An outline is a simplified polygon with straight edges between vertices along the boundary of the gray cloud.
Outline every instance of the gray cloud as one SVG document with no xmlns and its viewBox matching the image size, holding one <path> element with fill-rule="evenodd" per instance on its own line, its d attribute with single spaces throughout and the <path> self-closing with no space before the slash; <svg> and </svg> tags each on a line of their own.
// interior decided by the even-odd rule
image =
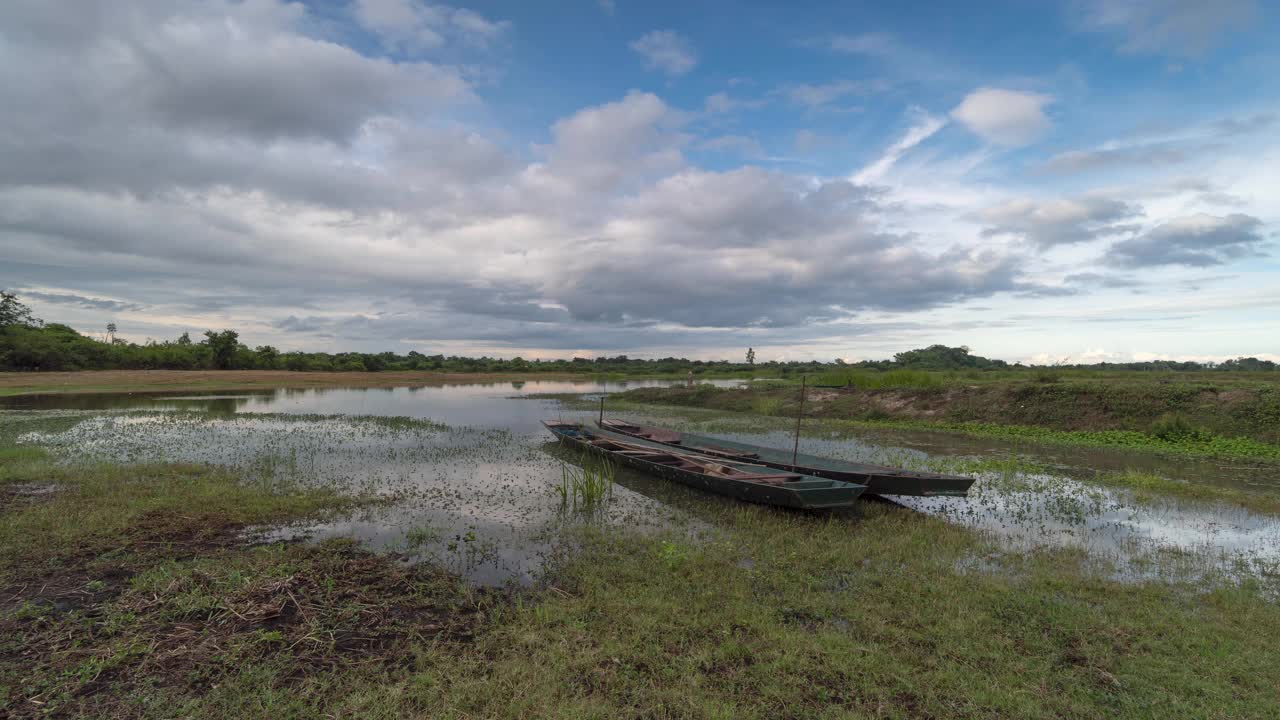
<svg viewBox="0 0 1280 720">
<path fill-rule="evenodd" d="M 1071 151 L 1054 155 L 1041 166 L 1042 170 L 1053 173 L 1063 174 L 1130 166 L 1153 167 L 1173 165 L 1185 162 L 1190 157 L 1186 149 L 1170 145 L 1148 145 L 1142 146 L 1099 150 L 1079 151 Z"/>
<path fill-rule="evenodd" d="M 1165 265 L 1181 265 L 1199 267 L 1218 265 L 1241 258 L 1261 255 L 1264 239 L 1261 233 L 1262 223 L 1258 218 L 1238 213 L 1220 217 L 1201 213 L 1172 219 L 1137 237 L 1115 243 L 1107 254 L 1109 259 L 1123 266 L 1142 267 Z"/>
<path fill-rule="evenodd" d="M 1083 272 L 1066 275 L 1063 280 L 1065 284 L 1078 287 L 1101 287 L 1113 289 L 1121 289 L 1141 287 L 1145 284 L 1129 276 L 1092 272 Z"/>
<path fill-rule="evenodd" d="M 250 342 L 269 342 L 280 333 L 384 348 L 408 339 L 498 347 L 609 348 L 806 341 L 819 326 L 854 335 L 851 320 L 867 310 L 913 311 L 1006 292 L 1026 292 L 1021 254 L 941 244 L 890 228 L 895 208 L 880 188 L 747 168 L 722 173 L 691 169 L 684 154 L 694 141 L 685 131 L 692 116 L 643 91 L 573 113 L 551 125 L 548 145 L 513 150 L 497 135 L 457 123 L 454 108 L 474 99 L 462 73 L 427 61 L 402 62 L 367 56 L 331 41 L 302 4 L 132 0 L 102 11 L 92 2 L 74 23 L 42 2 L 0 4 L 0 79 L 15 101 L 0 108 L 0 280 L 18 287 L 64 288 L 38 301 L 69 308 L 93 327 L 102 313 L 144 309 L 155 321 L 145 332 L 196 330 L 183 318 L 200 317 L 216 327 L 238 326 Z M 463 33 L 456 15 L 433 30 Z M 102 62 L 105 48 L 119 48 L 119 63 Z"/>
<path fill-rule="evenodd" d="M 1280 123 L 1280 116 L 1276 113 L 1257 113 L 1252 115 L 1236 117 L 1228 117 L 1214 123 L 1213 127 L 1217 134 L 1226 136 L 1247 135 L 1267 130 Z"/>
<path fill-rule="evenodd" d="M 1042 247 L 1083 242 L 1137 230 L 1138 226 L 1132 222 L 1143 214 L 1141 208 L 1118 200 L 1097 196 L 1083 196 L 1051 200 L 1015 200 L 992 206 L 975 213 L 973 217 L 985 225 L 981 233 L 987 237 L 1005 235 L 1018 237 Z"/>
<path fill-rule="evenodd" d="M 21 292 L 23 299 L 31 299 L 55 305 L 69 305 L 87 309 L 113 311 L 138 311 L 146 309 L 146 306 L 140 304 L 108 299 L 91 297 L 70 293 L 53 293 L 27 290 Z"/>
<path fill-rule="evenodd" d="M 1083 30 L 1117 35 L 1121 40 L 1120 50 L 1127 53 L 1190 56 L 1200 55 L 1220 43 L 1225 36 L 1233 32 L 1247 30 L 1258 13 L 1257 3 L 1252 0 L 1217 0 L 1211 3 L 1200 0 L 1085 0 L 1076 5 L 1079 11 L 1078 22 Z"/>
</svg>

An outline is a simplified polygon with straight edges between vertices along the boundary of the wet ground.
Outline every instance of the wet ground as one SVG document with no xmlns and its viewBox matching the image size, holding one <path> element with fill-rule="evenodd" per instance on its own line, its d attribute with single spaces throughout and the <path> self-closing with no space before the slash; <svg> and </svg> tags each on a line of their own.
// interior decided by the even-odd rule
<svg viewBox="0 0 1280 720">
<path fill-rule="evenodd" d="M 195 461 L 233 466 L 260 480 L 332 484 L 389 497 L 389 503 L 337 523 L 272 530 L 271 536 L 355 536 L 372 544 L 427 557 L 484 584 L 533 581 L 565 526 L 589 521 L 638 529 L 682 528 L 692 533 L 713 531 L 698 511 L 708 499 L 678 486 L 621 470 L 612 500 L 587 517 L 561 508 L 556 490 L 564 462 L 575 460 L 550 441 L 539 421 L 544 418 L 587 419 L 595 412 L 572 410 L 557 400 L 528 396 L 558 393 L 609 393 L 663 381 L 595 382 L 532 381 L 409 388 L 279 390 L 206 394 L 58 395 L 5 398 L 0 408 L 11 415 L 72 415 L 83 418 L 67 431 L 28 434 L 19 440 L 59 448 L 72 460 Z M 1225 570 L 1234 576 L 1280 572 L 1280 520 L 1233 507 L 1185 501 L 1138 502 L 1126 491 L 1089 482 L 1101 470 L 1135 469 L 1180 479 L 1256 489 L 1278 487 L 1275 468 L 1233 462 L 1173 460 L 1142 453 L 1119 453 L 973 439 L 953 434 L 875 430 L 837 437 L 815 425 L 801 441 L 804 452 L 865 462 L 960 472 L 978 477 L 968 499 L 900 499 L 903 505 L 984 531 L 1012 550 L 1048 545 L 1081 548 L 1129 577 Z M 781 421 L 683 412 L 676 417 L 644 412 L 635 418 L 787 449 L 793 439 Z"/>
</svg>

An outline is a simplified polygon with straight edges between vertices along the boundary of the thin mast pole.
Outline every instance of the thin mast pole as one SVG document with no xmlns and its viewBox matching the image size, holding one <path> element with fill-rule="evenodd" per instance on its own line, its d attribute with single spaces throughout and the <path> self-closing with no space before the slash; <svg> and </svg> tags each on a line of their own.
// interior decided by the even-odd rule
<svg viewBox="0 0 1280 720">
<path fill-rule="evenodd" d="M 603 392 L 600 397 L 599 415 L 598 424 L 602 426 L 603 424 L 604 409 L 605 397 Z"/>
<path fill-rule="evenodd" d="M 804 405 L 807 376 L 802 375 L 802 386 L 800 396 L 799 410 L 797 416 L 793 453 L 792 470 L 795 471 L 797 463 L 798 453 L 798 446 L 800 437 L 801 423 Z"/>
</svg>

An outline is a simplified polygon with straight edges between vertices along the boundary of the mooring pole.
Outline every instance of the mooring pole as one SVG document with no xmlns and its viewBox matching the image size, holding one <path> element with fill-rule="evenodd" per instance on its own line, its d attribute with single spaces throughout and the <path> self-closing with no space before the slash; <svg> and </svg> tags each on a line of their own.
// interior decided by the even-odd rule
<svg viewBox="0 0 1280 720">
<path fill-rule="evenodd" d="M 800 437 L 801 423 L 804 405 L 807 376 L 802 375 L 802 386 L 800 396 L 799 410 L 797 416 L 793 454 L 792 470 L 795 471 L 798 457 L 798 446 Z"/>
<path fill-rule="evenodd" d="M 598 424 L 602 426 L 603 424 L 604 408 L 605 398 L 604 394 L 601 394 L 600 399 L 599 415 Z"/>
</svg>

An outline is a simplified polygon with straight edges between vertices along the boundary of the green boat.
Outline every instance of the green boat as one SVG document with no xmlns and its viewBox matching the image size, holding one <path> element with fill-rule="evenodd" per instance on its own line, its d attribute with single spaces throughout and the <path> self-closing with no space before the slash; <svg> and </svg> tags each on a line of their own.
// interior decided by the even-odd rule
<svg viewBox="0 0 1280 720">
<path fill-rule="evenodd" d="M 603 429 L 630 437 L 681 449 L 707 457 L 736 462 L 743 462 L 801 473 L 806 475 L 867 485 L 868 495 L 935 496 L 966 496 L 975 478 L 963 476 L 905 470 L 882 466 L 849 462 L 799 453 L 794 456 L 788 451 L 670 430 L 665 428 L 635 424 L 622 420 L 605 419 L 598 423 Z"/>
<path fill-rule="evenodd" d="M 603 456 L 634 469 L 698 489 L 754 503 L 806 510 L 833 509 L 851 506 L 866 488 L 860 484 L 809 476 L 793 472 L 784 472 L 756 465 L 714 459 L 690 453 L 682 453 L 649 442 L 637 441 L 611 433 L 591 430 L 579 424 L 559 421 L 542 421 L 562 444 Z"/>
</svg>

